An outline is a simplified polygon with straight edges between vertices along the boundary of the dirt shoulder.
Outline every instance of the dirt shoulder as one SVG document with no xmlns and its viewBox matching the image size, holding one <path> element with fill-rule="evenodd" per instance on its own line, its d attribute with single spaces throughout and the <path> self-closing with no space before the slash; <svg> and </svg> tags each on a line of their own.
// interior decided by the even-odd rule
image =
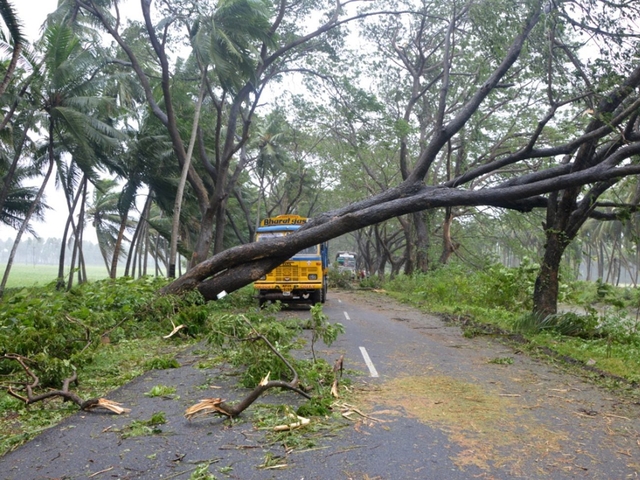
<svg viewBox="0 0 640 480">
<path fill-rule="evenodd" d="M 460 449 L 450 457 L 459 468 L 477 467 L 486 478 L 501 478 L 504 473 L 521 478 L 635 478 L 640 472 L 640 393 L 634 390 L 621 395 L 593 384 L 572 367 L 567 369 L 550 359 L 540 360 L 526 355 L 518 345 L 510 345 L 493 336 L 464 337 L 459 327 L 395 302 L 384 295 L 343 293 L 342 301 L 359 307 L 365 316 L 378 311 L 397 324 L 397 335 L 405 338 L 400 347 L 385 354 L 394 361 L 389 374 L 366 395 L 373 417 L 377 411 L 391 411 L 418 419 L 421 423 L 445 432 L 449 441 Z M 390 329 L 385 336 L 390 340 L 395 329 Z M 358 312 L 350 316 L 357 319 Z"/>
</svg>

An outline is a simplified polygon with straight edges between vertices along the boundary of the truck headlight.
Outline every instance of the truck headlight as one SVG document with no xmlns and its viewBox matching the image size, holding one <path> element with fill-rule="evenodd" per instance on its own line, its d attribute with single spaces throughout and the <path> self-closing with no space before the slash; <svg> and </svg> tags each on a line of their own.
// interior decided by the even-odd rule
<svg viewBox="0 0 640 480">
<path fill-rule="evenodd" d="M 309 274 L 308 277 L 309 280 L 317 280 L 317 274 Z"/>
<path fill-rule="evenodd" d="M 259 280 L 264 281 L 266 280 L 266 275 L 262 275 L 264 276 L 261 276 Z"/>
</svg>

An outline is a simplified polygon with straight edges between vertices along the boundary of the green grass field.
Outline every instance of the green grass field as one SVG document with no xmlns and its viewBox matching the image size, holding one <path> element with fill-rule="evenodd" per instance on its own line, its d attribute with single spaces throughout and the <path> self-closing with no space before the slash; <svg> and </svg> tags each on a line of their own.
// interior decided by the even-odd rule
<svg viewBox="0 0 640 480">
<path fill-rule="evenodd" d="M 17 288 L 37 285 L 43 286 L 56 280 L 57 277 L 58 265 L 36 265 L 14 264 L 11 269 L 10 275 L 7 283 L 6 288 Z M 97 265 L 87 265 L 87 276 L 89 281 L 94 281 L 109 277 L 105 266 Z M 4 275 L 4 266 L 2 269 L 2 275 Z M 68 270 L 66 274 L 68 276 Z"/>
</svg>

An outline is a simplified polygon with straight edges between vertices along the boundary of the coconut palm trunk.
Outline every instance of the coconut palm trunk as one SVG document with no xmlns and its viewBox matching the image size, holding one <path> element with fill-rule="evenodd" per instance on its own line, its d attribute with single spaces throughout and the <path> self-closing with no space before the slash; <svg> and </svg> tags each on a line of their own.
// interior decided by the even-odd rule
<svg viewBox="0 0 640 480">
<path fill-rule="evenodd" d="M 40 188 L 22 224 L 14 241 L 12 249 L 9 256 L 7 264 L 0 286 L 0 297 L 2 297 L 7 283 L 14 260 L 17 249 L 22 237 L 28 226 L 31 217 L 36 210 L 43 196 L 45 188 L 50 178 L 53 169 L 54 161 L 50 158 L 48 168 Z"/>
<path fill-rule="evenodd" d="M 168 276 L 170 278 L 175 278 L 175 272 L 180 221 L 180 215 L 183 196 L 195 143 L 200 114 L 205 92 L 206 84 L 205 80 L 206 76 L 206 68 L 203 73 L 199 95 L 195 108 L 191 136 L 187 152 L 185 161 L 183 165 L 180 179 L 174 205 L 171 238 L 170 254 Z"/>
</svg>

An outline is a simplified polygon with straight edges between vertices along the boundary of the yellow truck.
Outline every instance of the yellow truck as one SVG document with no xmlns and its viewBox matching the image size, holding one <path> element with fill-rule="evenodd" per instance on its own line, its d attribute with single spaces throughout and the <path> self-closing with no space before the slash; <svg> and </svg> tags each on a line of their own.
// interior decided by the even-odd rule
<svg viewBox="0 0 640 480">
<path fill-rule="evenodd" d="M 258 298 L 261 306 L 268 301 L 280 300 L 284 303 L 306 303 L 313 304 L 325 302 L 327 293 L 327 274 L 329 263 L 328 244 L 325 242 L 302 250 L 254 283 L 254 287 L 258 292 Z M 267 218 L 262 220 L 256 234 L 256 241 L 260 242 L 276 237 L 286 236 L 297 230 L 307 222 L 307 218 L 296 215 L 280 215 L 275 217 Z"/>
</svg>

